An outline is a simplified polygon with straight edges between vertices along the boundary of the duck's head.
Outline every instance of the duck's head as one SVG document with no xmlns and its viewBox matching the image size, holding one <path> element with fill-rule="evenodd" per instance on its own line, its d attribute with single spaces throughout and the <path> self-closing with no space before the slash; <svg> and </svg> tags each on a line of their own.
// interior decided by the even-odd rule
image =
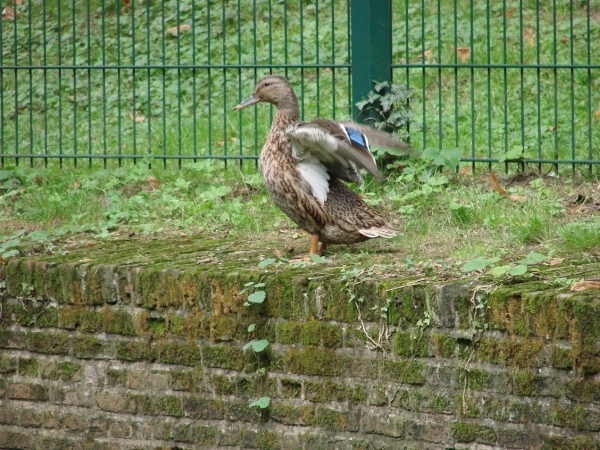
<svg viewBox="0 0 600 450">
<path fill-rule="evenodd" d="M 235 107 L 236 111 L 259 102 L 267 102 L 273 104 L 279 109 L 285 109 L 298 108 L 297 99 L 293 90 L 290 84 L 284 77 L 275 75 L 269 75 L 259 80 L 252 95 L 241 103 Z"/>
</svg>

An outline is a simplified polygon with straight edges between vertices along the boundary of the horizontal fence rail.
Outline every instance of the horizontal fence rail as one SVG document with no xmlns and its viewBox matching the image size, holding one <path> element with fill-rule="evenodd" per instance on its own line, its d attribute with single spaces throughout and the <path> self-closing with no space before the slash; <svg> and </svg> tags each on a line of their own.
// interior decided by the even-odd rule
<svg viewBox="0 0 600 450">
<path fill-rule="evenodd" d="M 274 1 L 176 0 L 157 2 L 142 0 L 80 0 L 26 1 L 4 7 L 1 23 L 0 164 L 62 165 L 110 166 L 139 161 L 157 160 L 166 167 L 205 158 L 254 164 L 269 128 L 274 110 L 265 105 L 237 112 L 232 108 L 251 93 L 258 78 L 273 72 L 289 78 L 299 97 L 303 117 L 351 118 L 356 115 L 352 88 L 357 76 L 365 72 L 364 50 L 377 51 L 378 21 L 390 14 L 380 14 L 368 29 L 364 15 L 378 12 L 375 0 L 350 0 Z M 407 129 L 411 144 L 417 148 L 460 148 L 465 163 L 488 165 L 510 161 L 558 171 L 559 165 L 597 167 L 600 161 L 600 1 L 468 0 L 407 1 L 391 0 L 390 48 L 388 80 L 408 86 L 413 117 Z M 383 77 L 381 67 L 372 76 Z"/>
</svg>

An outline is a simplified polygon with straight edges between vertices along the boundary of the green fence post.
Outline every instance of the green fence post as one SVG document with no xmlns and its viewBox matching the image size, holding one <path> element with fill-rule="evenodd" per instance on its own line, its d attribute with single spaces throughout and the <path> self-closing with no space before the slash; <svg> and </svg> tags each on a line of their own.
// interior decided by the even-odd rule
<svg viewBox="0 0 600 450">
<path fill-rule="evenodd" d="M 391 81 L 391 0 L 351 0 L 352 51 L 352 86 L 353 116 L 358 122 L 363 122 L 373 115 L 367 112 L 361 114 L 355 104 L 365 98 L 373 89 L 373 81 Z"/>
</svg>

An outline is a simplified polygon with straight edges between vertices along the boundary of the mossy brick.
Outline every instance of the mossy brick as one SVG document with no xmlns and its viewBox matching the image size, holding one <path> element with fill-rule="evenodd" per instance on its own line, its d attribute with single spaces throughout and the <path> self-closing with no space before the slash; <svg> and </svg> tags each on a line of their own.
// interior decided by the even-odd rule
<svg viewBox="0 0 600 450">
<path fill-rule="evenodd" d="M 48 402 L 49 398 L 49 390 L 47 386 L 29 383 L 15 383 L 7 386 L 8 399 Z"/>
<path fill-rule="evenodd" d="M 131 315 L 121 308 L 116 309 L 107 305 L 100 312 L 102 319 L 102 327 L 103 331 L 110 334 L 114 334 L 130 336 L 136 336 L 136 330 Z"/>
<path fill-rule="evenodd" d="M 107 341 L 102 340 L 90 335 L 79 335 L 71 337 L 71 344 L 73 355 L 78 358 L 87 359 L 96 358 L 104 352 L 105 345 L 108 345 Z"/>
<path fill-rule="evenodd" d="M 17 424 L 23 427 L 41 427 L 43 422 L 43 414 L 40 412 L 32 409 L 24 408 L 20 410 Z"/>
<path fill-rule="evenodd" d="M 456 339 L 450 336 L 443 334 L 437 333 L 433 333 L 433 339 L 435 343 L 436 350 L 436 354 L 440 357 L 445 358 L 451 358 L 455 355 L 456 345 Z"/>
<path fill-rule="evenodd" d="M 544 345 L 543 341 L 539 339 L 525 339 L 521 340 L 509 339 L 505 341 L 500 341 L 498 346 L 500 361 L 510 367 L 524 368 L 537 367 L 540 365 L 540 357 L 541 351 Z"/>
<path fill-rule="evenodd" d="M 42 328 L 54 328 L 58 327 L 58 309 L 53 307 L 46 307 L 42 312 L 38 314 L 35 323 L 37 327 Z"/>
<path fill-rule="evenodd" d="M 8 448 L 27 449 L 31 448 L 31 443 L 34 438 L 31 433 L 23 433 L 14 431 L 6 430 L 0 430 L 0 448 Z"/>
<path fill-rule="evenodd" d="M 302 331 L 302 323 L 298 322 L 281 322 L 277 324 L 278 336 L 278 342 L 281 344 L 296 344 L 300 342 L 300 338 Z"/>
<path fill-rule="evenodd" d="M 315 414 L 314 425 L 336 432 L 355 432 L 359 430 L 359 425 L 360 417 L 358 413 L 353 413 L 349 411 L 339 411 L 324 407 L 318 407 Z"/>
<path fill-rule="evenodd" d="M 401 356 L 408 357 L 414 356 L 419 357 L 425 357 L 429 355 L 429 344 L 430 340 L 429 336 L 417 332 L 413 334 L 402 332 L 397 332 L 394 341 L 394 347 L 395 353 Z"/>
<path fill-rule="evenodd" d="M 349 301 L 349 294 L 344 283 L 336 282 L 331 282 L 322 287 L 321 283 L 311 288 L 312 296 L 309 292 L 309 298 L 314 298 L 317 291 L 320 297 L 321 311 L 315 311 L 315 316 L 330 320 L 347 323 L 352 322 L 358 319 L 358 311 L 354 301 Z M 367 288 L 363 285 L 356 286 L 355 293 L 357 299 L 362 298 L 374 298 L 369 295 L 365 295 L 364 292 L 373 293 L 373 287 Z M 369 320 L 366 316 L 367 310 L 365 314 L 364 320 Z M 363 307 L 364 311 L 368 309 Z"/>
<path fill-rule="evenodd" d="M 452 438 L 457 442 L 461 443 L 478 442 L 488 444 L 492 444 L 496 442 L 496 432 L 492 427 L 471 422 L 456 421 L 451 424 L 451 428 Z"/>
<path fill-rule="evenodd" d="M 231 380 L 229 376 L 225 375 L 218 374 L 214 374 L 210 379 L 214 392 L 218 395 L 234 395 L 236 392 L 236 386 Z"/>
<path fill-rule="evenodd" d="M 561 427 L 567 427 L 577 430 L 595 432 L 600 431 L 600 413 L 596 410 L 592 409 L 588 409 L 581 405 L 576 406 L 566 405 L 562 405 L 557 403 L 554 405 L 553 418 L 554 425 Z"/>
<path fill-rule="evenodd" d="M 202 386 L 203 376 L 203 371 L 201 367 L 197 367 L 191 370 L 174 370 L 170 371 L 171 381 L 170 387 L 174 390 L 180 391 L 195 392 L 199 391 Z"/>
<path fill-rule="evenodd" d="M 258 448 L 262 449 L 277 450 L 282 450 L 286 449 L 288 445 L 286 442 L 285 446 L 282 441 L 282 435 L 276 432 L 267 430 L 262 430 L 257 433 L 257 440 Z"/>
<path fill-rule="evenodd" d="M 107 384 L 113 386 L 125 386 L 127 379 L 127 371 L 124 369 L 111 368 L 109 367 L 106 371 L 106 376 Z"/>
<path fill-rule="evenodd" d="M 288 404 L 274 403 L 269 408 L 269 415 L 272 420 L 285 425 L 300 426 L 310 426 L 315 424 L 315 414 L 316 410 L 313 405 L 303 406 L 297 406 Z"/>
<path fill-rule="evenodd" d="M 514 392 L 515 394 L 521 396 L 526 396 L 530 397 L 540 395 L 546 384 L 546 377 L 541 376 L 527 371 L 517 372 L 513 375 Z"/>
<path fill-rule="evenodd" d="M 541 441 L 541 450 L 600 450 L 600 440 L 594 437 L 581 436 L 569 437 L 565 437 L 553 435 L 543 435 Z"/>
<path fill-rule="evenodd" d="M 19 374 L 25 376 L 38 376 L 39 370 L 39 363 L 38 359 L 34 358 L 19 358 Z"/>
<path fill-rule="evenodd" d="M 239 400 L 235 399 L 226 402 L 226 417 L 229 422 L 241 422 L 258 423 L 265 420 L 267 416 L 265 411 L 259 408 L 249 408 L 248 406 L 250 402 L 249 399 Z"/>
<path fill-rule="evenodd" d="M 564 370 L 570 370 L 573 368 L 574 358 L 573 360 L 572 350 L 563 348 L 553 345 L 551 352 L 551 366 L 554 368 Z"/>
<path fill-rule="evenodd" d="M 31 352 L 47 354 L 65 355 L 69 353 L 69 335 L 65 333 L 53 333 L 50 335 L 40 332 L 27 333 L 25 340 L 26 340 L 26 348 Z"/>
<path fill-rule="evenodd" d="M 284 397 L 291 398 L 300 398 L 302 391 L 302 383 L 298 380 L 282 378 L 281 381 L 282 392 Z"/>
<path fill-rule="evenodd" d="M 143 305 L 149 309 L 162 309 L 170 307 L 185 307 L 193 305 L 198 296 L 198 280 L 193 272 L 187 273 L 177 269 L 166 269 L 155 267 L 148 267 L 136 273 L 132 279 L 137 297 L 143 300 Z"/>
<path fill-rule="evenodd" d="M 466 373 L 468 385 L 469 388 L 474 390 L 479 391 L 487 389 L 492 385 L 492 381 L 494 377 L 493 374 L 485 370 L 469 369 Z"/>
<path fill-rule="evenodd" d="M 220 316 L 216 316 L 212 315 L 209 320 L 210 326 L 210 337 L 213 342 L 218 342 L 220 341 L 229 342 L 235 339 L 238 333 L 238 322 L 234 317 Z"/>
<path fill-rule="evenodd" d="M 566 397 L 572 400 L 580 402 L 600 402 L 600 381 L 589 379 L 568 380 L 564 384 L 564 392 L 566 393 Z"/>
<path fill-rule="evenodd" d="M 177 337 L 192 339 L 210 339 L 210 323 L 203 311 L 195 308 L 187 312 L 189 313 L 185 316 L 167 315 L 168 328 L 171 334 Z"/>
<path fill-rule="evenodd" d="M 223 346 L 202 346 L 202 362 L 205 367 L 209 367 L 227 369 L 241 371 L 253 366 L 254 362 L 251 358 L 251 352 L 243 352 L 241 348 L 237 347 Z"/>
<path fill-rule="evenodd" d="M 302 327 L 299 341 L 305 345 L 323 345 L 324 347 L 333 348 L 342 347 L 343 331 L 341 326 L 315 321 L 307 321 Z"/>
<path fill-rule="evenodd" d="M 308 283 L 305 277 L 294 274 L 292 270 L 286 273 L 281 273 L 268 279 L 265 286 L 266 298 L 264 305 L 264 313 L 270 317 L 281 317 L 286 319 L 305 318 L 305 309 L 304 294 L 309 295 L 309 290 Z M 310 298 L 315 297 L 312 294 Z"/>
<path fill-rule="evenodd" d="M 350 366 L 350 362 L 348 358 L 338 355 L 335 351 L 315 348 L 311 349 L 301 350 L 289 348 L 284 357 L 284 363 L 287 370 L 293 373 L 304 375 L 329 376 L 343 376 L 348 374 L 348 370 Z"/>
<path fill-rule="evenodd" d="M 304 395 L 306 400 L 317 403 L 328 402 L 332 401 L 343 402 L 347 400 L 348 396 L 347 389 L 345 385 L 326 379 L 324 382 L 316 381 L 304 381 Z"/>
<path fill-rule="evenodd" d="M 367 398 L 367 394 L 362 386 L 358 385 L 353 385 L 355 386 L 348 387 L 348 402 L 355 405 L 360 404 L 366 404 Z"/>
<path fill-rule="evenodd" d="M 176 441 L 181 442 L 188 442 L 203 446 L 211 446 L 215 444 L 217 432 L 214 426 L 189 423 L 179 423 L 175 422 L 171 430 L 171 438 Z"/>
<path fill-rule="evenodd" d="M 17 358 L 15 357 L 0 355 L 0 373 L 5 375 L 12 374 L 17 372 Z"/>
<path fill-rule="evenodd" d="M 178 364 L 182 365 L 193 366 L 200 363 L 201 359 L 200 347 L 195 342 L 181 343 L 170 341 L 157 341 L 154 346 L 156 357 L 156 361 L 166 364 Z"/>
<path fill-rule="evenodd" d="M 186 417 L 198 420 L 222 420 L 226 419 L 227 405 L 222 399 L 214 399 L 196 396 L 191 396 L 182 398 L 184 412 Z"/>
<path fill-rule="evenodd" d="M 139 361 L 154 362 L 156 359 L 156 350 L 148 342 L 130 341 L 121 341 L 116 343 L 116 353 L 117 359 L 128 361 Z"/>
<path fill-rule="evenodd" d="M 27 334 L 22 332 L 7 330 L 0 330 L 0 348 L 11 349 L 22 349 L 26 347 L 26 338 Z"/>
<path fill-rule="evenodd" d="M 413 360 L 397 361 L 387 359 L 379 361 L 381 366 L 380 370 L 384 378 L 396 382 L 414 385 L 423 385 L 426 381 L 423 374 L 424 364 L 418 361 Z"/>
<path fill-rule="evenodd" d="M 66 361 L 44 360 L 41 366 L 41 376 L 45 379 L 66 381 L 67 382 L 76 382 L 81 380 L 81 365 L 72 363 Z"/>
</svg>

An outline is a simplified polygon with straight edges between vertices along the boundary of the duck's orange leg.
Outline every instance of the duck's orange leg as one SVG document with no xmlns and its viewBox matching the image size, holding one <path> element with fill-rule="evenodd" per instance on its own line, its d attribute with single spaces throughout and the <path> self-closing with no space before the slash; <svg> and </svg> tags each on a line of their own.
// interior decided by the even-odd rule
<svg viewBox="0 0 600 450">
<path fill-rule="evenodd" d="M 319 234 L 317 233 L 313 233 L 315 234 L 312 234 L 311 246 L 309 251 L 309 255 L 311 255 L 317 253 L 318 253 L 318 246 L 320 238 Z"/>
<path fill-rule="evenodd" d="M 325 243 L 321 243 L 320 247 L 318 251 L 318 255 L 321 256 L 322 256 L 327 247 L 327 244 Z"/>
</svg>

